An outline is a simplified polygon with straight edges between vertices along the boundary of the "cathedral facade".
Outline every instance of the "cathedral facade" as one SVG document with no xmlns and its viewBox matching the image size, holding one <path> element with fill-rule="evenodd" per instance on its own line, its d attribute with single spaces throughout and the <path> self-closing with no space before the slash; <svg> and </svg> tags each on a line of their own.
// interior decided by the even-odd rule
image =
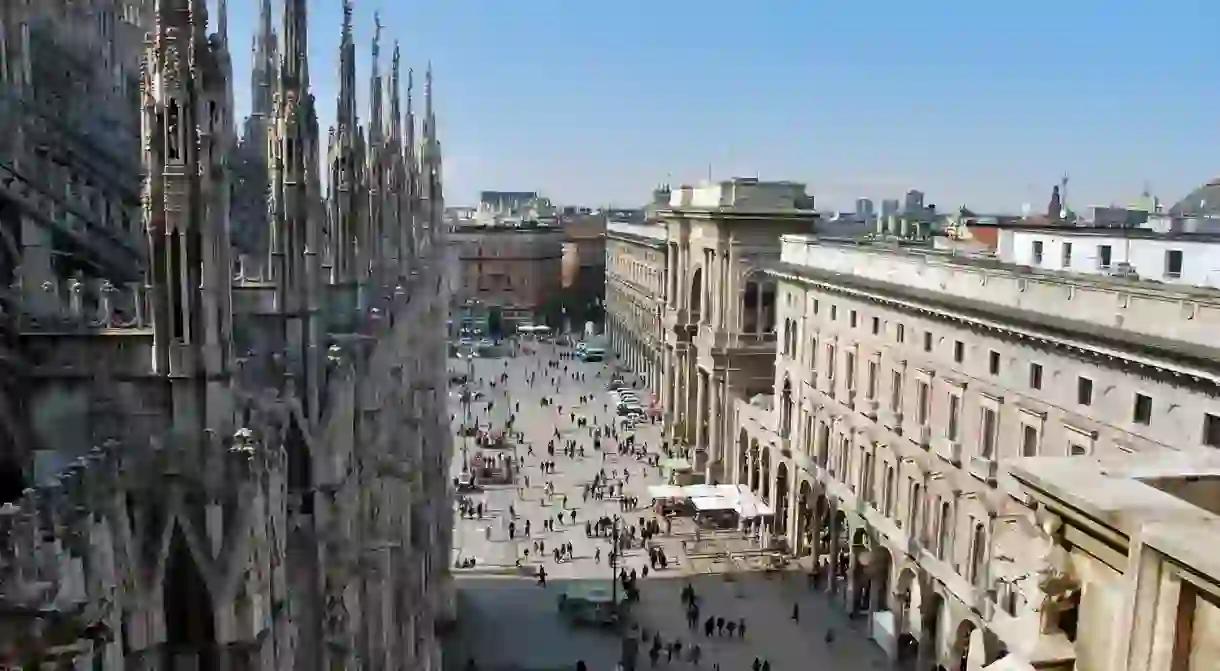
<svg viewBox="0 0 1220 671">
<path fill-rule="evenodd" d="M 448 301 L 440 153 L 430 71 L 424 76 L 423 111 L 415 112 L 410 71 L 404 88 L 395 44 L 388 77 L 380 74 L 380 24 L 373 45 L 369 119 L 357 118 L 352 7 L 345 1 L 337 123 L 323 140 L 310 87 L 307 0 L 285 0 L 278 34 L 265 0 L 254 50 L 251 115 L 237 133 L 225 0 L 209 20 L 206 0 L 54 0 L 44 3 L 6 3 L 0 14 L 4 98 L 0 105 L 0 270 L 5 278 L 0 346 L 0 666 L 26 668 L 163 669 L 439 669 L 437 630 L 450 616 L 451 511 L 447 479 L 452 442 L 446 418 L 444 333 Z"/>
</svg>

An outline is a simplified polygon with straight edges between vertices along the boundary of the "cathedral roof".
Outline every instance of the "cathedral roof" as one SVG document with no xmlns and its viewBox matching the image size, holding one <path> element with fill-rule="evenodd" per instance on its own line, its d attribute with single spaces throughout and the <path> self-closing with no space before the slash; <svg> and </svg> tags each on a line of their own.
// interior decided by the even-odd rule
<svg viewBox="0 0 1220 671">
<path fill-rule="evenodd" d="M 1171 207 L 1169 213 L 1174 216 L 1220 215 L 1220 178 L 1215 178 L 1195 189 Z"/>
</svg>

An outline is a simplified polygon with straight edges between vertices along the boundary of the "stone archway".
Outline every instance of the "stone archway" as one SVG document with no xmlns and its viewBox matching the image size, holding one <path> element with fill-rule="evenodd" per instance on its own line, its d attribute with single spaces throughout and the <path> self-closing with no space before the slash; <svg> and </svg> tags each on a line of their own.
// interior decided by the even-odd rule
<svg viewBox="0 0 1220 671">
<path fill-rule="evenodd" d="M 767 448 L 761 448 L 760 483 L 758 493 L 761 499 L 769 505 L 773 505 L 771 498 L 771 483 L 770 479 L 771 473 L 771 450 Z"/>
<path fill-rule="evenodd" d="M 831 572 L 831 590 L 837 597 L 845 594 L 850 563 L 850 525 L 843 510 L 835 509 L 831 518 L 829 533 L 830 537 L 829 549 Z"/>
<path fill-rule="evenodd" d="M 787 463 L 780 462 L 777 468 L 775 501 L 772 506 L 775 512 L 774 517 L 777 534 L 782 534 L 786 536 L 789 523 L 789 509 L 788 500 L 790 491 L 789 474 Z M 790 548 L 795 546 L 795 539 L 786 539 Z"/>
<path fill-rule="evenodd" d="M 749 454 L 750 471 L 749 486 L 751 491 L 757 494 L 760 486 L 760 449 L 757 440 L 751 438 Z"/>
<path fill-rule="evenodd" d="M 797 515 L 795 529 L 795 538 L 792 543 L 795 556 L 802 557 L 810 554 L 815 545 L 813 536 L 815 519 L 814 498 L 811 484 L 806 480 L 802 480 L 798 488 Z"/>
<path fill-rule="evenodd" d="M 895 656 L 898 667 L 905 669 L 914 669 L 919 658 L 922 629 L 924 617 L 922 610 L 922 590 L 915 568 L 905 567 L 898 574 L 895 595 L 895 633 L 897 637 L 895 649 Z"/>
<path fill-rule="evenodd" d="M 961 621 L 956 628 L 949 651 L 947 662 L 949 671 L 968 671 L 971 667 L 973 641 L 979 633 L 977 625 L 969 619 Z"/>
<path fill-rule="evenodd" d="M 749 459 L 749 440 L 746 432 L 743 428 L 739 434 L 737 448 L 737 468 L 735 476 L 734 484 L 749 484 L 749 479 L 750 468 Z"/>
</svg>

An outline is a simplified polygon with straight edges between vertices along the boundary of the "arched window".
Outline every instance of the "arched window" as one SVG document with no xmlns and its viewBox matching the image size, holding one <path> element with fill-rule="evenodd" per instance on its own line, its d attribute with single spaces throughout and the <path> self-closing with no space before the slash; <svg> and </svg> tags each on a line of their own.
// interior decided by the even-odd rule
<svg viewBox="0 0 1220 671">
<path fill-rule="evenodd" d="M 911 486 L 907 512 L 908 522 L 908 535 L 913 539 L 917 541 L 922 541 L 922 536 L 920 530 L 920 510 L 923 504 L 921 483 L 915 481 Z"/>
<path fill-rule="evenodd" d="M 794 408 L 792 388 L 790 380 L 785 378 L 782 391 L 781 406 L 781 435 L 787 439 L 791 436 L 793 414 Z"/>
<path fill-rule="evenodd" d="M 938 536 L 937 549 L 938 557 L 943 560 L 949 560 L 952 556 L 953 522 L 951 504 L 947 501 L 941 501 L 940 512 L 938 523 Z"/>
<path fill-rule="evenodd" d="M 885 467 L 883 512 L 888 517 L 892 517 L 893 513 L 895 494 L 895 470 L 893 466 L 887 463 Z"/>
<path fill-rule="evenodd" d="M 986 542 L 986 530 L 982 523 L 976 523 L 972 537 L 968 579 L 978 587 L 985 579 Z"/>
</svg>

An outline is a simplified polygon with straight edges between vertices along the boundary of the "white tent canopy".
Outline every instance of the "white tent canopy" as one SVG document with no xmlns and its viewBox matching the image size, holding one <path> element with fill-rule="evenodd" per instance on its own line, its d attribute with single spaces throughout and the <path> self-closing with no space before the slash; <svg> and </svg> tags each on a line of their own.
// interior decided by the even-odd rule
<svg viewBox="0 0 1220 671">
<path fill-rule="evenodd" d="M 731 510 L 746 518 L 752 518 L 773 515 L 775 511 L 745 485 L 714 485 L 697 484 L 681 487 L 665 485 L 648 487 L 650 498 L 678 498 L 689 499 L 698 511 Z"/>
</svg>

